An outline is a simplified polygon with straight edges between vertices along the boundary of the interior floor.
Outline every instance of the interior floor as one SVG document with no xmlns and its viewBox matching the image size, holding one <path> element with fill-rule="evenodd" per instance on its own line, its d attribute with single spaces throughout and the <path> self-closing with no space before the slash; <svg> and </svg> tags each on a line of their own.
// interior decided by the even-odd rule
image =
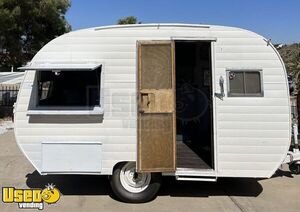
<svg viewBox="0 0 300 212">
<path fill-rule="evenodd" d="M 182 168 L 201 169 L 211 169 L 211 167 L 204 161 L 200 158 L 196 152 L 195 152 L 184 143 L 179 141 L 177 143 L 177 168 Z"/>
<path fill-rule="evenodd" d="M 176 62 L 176 111 L 177 143 L 177 168 L 211 169 L 213 169 L 213 154 L 212 109 L 212 102 L 211 98 L 212 94 L 211 69 L 211 55 L 210 51 L 211 47 L 211 42 L 189 41 L 177 41 L 175 44 Z"/>
</svg>

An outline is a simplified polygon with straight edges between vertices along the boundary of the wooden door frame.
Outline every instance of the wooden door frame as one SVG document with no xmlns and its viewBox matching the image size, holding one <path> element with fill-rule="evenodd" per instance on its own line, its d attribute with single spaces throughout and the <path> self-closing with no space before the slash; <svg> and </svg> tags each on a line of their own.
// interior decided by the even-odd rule
<svg viewBox="0 0 300 212">
<path fill-rule="evenodd" d="M 136 162 L 137 160 L 136 166 L 137 170 L 140 170 L 140 162 L 139 158 L 141 157 L 141 153 L 139 144 L 141 143 L 139 142 L 140 136 L 140 120 L 139 118 L 140 114 L 139 110 L 140 104 L 139 95 L 140 97 L 141 79 L 141 69 L 142 65 L 141 48 L 142 45 L 168 44 L 171 44 L 171 50 L 172 72 L 171 81 L 174 99 L 174 111 L 172 116 L 173 122 L 173 158 L 174 164 L 173 162 L 173 167 L 169 169 L 167 168 L 158 170 L 160 171 L 158 172 L 175 172 L 176 170 L 177 163 L 176 159 L 177 157 L 176 146 L 176 78 L 175 51 L 175 41 L 171 40 L 138 40 L 137 43 L 136 47 L 137 55 L 137 89 L 137 95 L 136 99 L 137 103 L 137 157 Z M 151 170 L 150 171 L 154 172 L 157 170 Z"/>
</svg>

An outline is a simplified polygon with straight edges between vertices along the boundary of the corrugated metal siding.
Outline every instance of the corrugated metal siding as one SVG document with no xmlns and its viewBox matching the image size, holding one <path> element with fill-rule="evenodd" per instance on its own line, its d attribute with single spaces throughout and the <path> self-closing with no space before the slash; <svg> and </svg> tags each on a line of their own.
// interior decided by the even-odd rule
<svg viewBox="0 0 300 212">
<path fill-rule="evenodd" d="M 264 41 L 260 37 L 260 43 L 253 39 L 248 39 L 246 46 L 244 40 L 236 39 L 233 44 L 226 43 L 226 40 L 218 39 L 215 52 L 215 64 L 216 68 L 215 72 L 217 76 L 226 76 L 225 70 L 230 69 L 262 69 L 263 79 L 264 97 L 225 97 L 223 101 L 216 100 L 217 147 L 218 169 L 218 176 L 225 176 L 264 177 L 270 177 L 278 167 L 288 147 L 290 138 L 290 112 L 286 78 L 284 68 L 278 56 L 272 48 Z M 226 87 L 227 83 L 225 81 L 225 91 L 227 91 Z"/>
<path fill-rule="evenodd" d="M 290 134 L 289 129 L 289 109 L 286 84 L 283 67 L 274 51 L 262 38 L 254 33 L 239 29 L 227 27 L 213 26 L 209 28 L 194 27 L 148 26 L 135 28 L 89 29 L 72 32 L 50 42 L 34 57 L 33 62 L 70 61 L 104 61 L 104 112 L 103 123 L 91 123 L 88 117 L 73 118 L 74 124 L 66 123 L 59 119 L 51 118 L 51 123 L 31 123 L 26 113 L 29 103 L 35 72 L 28 72 L 19 94 L 16 111 L 16 136 L 18 144 L 37 169 L 40 170 L 41 160 L 41 142 L 45 140 L 58 141 L 82 141 L 99 140 L 103 142 L 103 174 L 110 174 L 114 164 L 120 161 L 136 160 L 136 40 L 168 40 L 172 37 L 214 37 L 218 39 L 215 45 L 215 81 L 214 87 L 218 87 L 218 79 L 221 75 L 225 77 L 225 70 L 235 68 L 254 68 L 263 70 L 264 88 L 265 97 L 261 98 L 224 98 L 224 101 L 216 99 L 216 112 L 217 172 L 219 176 L 265 177 L 270 175 L 279 165 L 287 149 Z"/>
</svg>

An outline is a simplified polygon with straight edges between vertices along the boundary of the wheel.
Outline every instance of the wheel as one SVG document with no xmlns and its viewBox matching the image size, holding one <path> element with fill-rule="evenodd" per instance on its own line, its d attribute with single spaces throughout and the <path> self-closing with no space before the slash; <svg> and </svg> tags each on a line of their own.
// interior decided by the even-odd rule
<svg viewBox="0 0 300 212">
<path fill-rule="evenodd" d="M 290 171 L 294 174 L 300 174 L 300 164 L 296 163 L 291 163 L 289 166 Z"/>
<path fill-rule="evenodd" d="M 117 165 L 114 170 L 113 174 L 110 178 L 110 182 L 112 189 L 115 194 L 120 200 L 124 202 L 135 203 L 140 203 L 149 201 L 155 198 L 158 191 L 161 185 L 161 173 L 136 173 L 136 164 L 133 162 L 128 162 L 126 163 L 122 163 Z"/>
</svg>

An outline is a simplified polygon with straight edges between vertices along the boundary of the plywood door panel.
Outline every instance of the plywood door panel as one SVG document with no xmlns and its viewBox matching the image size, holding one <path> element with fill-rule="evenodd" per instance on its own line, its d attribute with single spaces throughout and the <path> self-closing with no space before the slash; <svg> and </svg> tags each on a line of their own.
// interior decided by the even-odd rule
<svg viewBox="0 0 300 212">
<path fill-rule="evenodd" d="M 140 91 L 141 99 L 141 107 L 140 109 L 145 113 L 173 113 L 175 105 L 173 104 L 174 100 L 174 96 L 173 91 L 172 89 L 161 89 L 157 90 L 153 89 L 143 89 Z"/>
<path fill-rule="evenodd" d="M 140 115 L 140 132 L 141 130 L 140 139 L 140 158 L 139 169 L 142 171 L 149 171 L 153 172 L 158 171 L 172 171 L 174 166 L 173 155 L 173 141 L 172 118 L 172 114 L 163 113 L 159 114 L 151 113 Z"/>
<path fill-rule="evenodd" d="M 152 172 L 175 171 L 176 164 L 176 154 L 175 135 L 176 131 L 175 118 L 175 101 L 174 56 L 174 44 L 170 41 L 144 41 L 138 43 L 139 60 L 138 79 L 138 158 L 138 171 Z"/>
</svg>

